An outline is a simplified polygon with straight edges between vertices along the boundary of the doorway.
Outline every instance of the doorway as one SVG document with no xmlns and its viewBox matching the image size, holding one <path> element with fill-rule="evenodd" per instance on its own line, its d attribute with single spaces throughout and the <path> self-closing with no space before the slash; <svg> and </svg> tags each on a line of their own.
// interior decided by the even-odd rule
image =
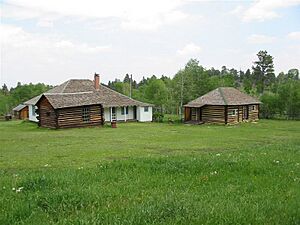
<svg viewBox="0 0 300 225">
<path fill-rule="evenodd" d="M 248 106 L 243 106 L 243 120 L 248 120 L 249 113 L 249 109 Z"/>
<path fill-rule="evenodd" d="M 133 106 L 133 119 L 136 120 L 137 118 L 137 107 L 135 106 Z"/>
<path fill-rule="evenodd" d="M 116 121 L 117 117 L 116 119 L 116 107 L 111 107 L 111 121 Z"/>
</svg>

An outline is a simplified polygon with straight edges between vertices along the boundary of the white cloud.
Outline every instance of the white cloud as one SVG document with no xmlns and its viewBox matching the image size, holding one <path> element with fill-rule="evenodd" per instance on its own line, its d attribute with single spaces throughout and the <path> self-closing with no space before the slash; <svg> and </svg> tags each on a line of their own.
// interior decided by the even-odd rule
<svg viewBox="0 0 300 225">
<path fill-rule="evenodd" d="M 79 17 L 85 19 L 92 19 L 115 18 L 120 19 L 121 27 L 125 29 L 152 30 L 162 26 L 175 23 L 186 18 L 188 16 L 178 9 L 178 8 L 184 4 L 186 0 L 153 0 L 149 1 L 133 0 L 122 1 L 120 0 L 112 0 L 108 1 L 104 0 L 88 0 L 84 1 L 62 0 L 41 1 L 37 0 L 8 0 L 7 3 L 3 5 L 3 16 L 6 17 L 22 19 L 31 18 L 35 18 L 41 20 L 45 16 L 54 15 L 60 17 Z"/>
<path fill-rule="evenodd" d="M 268 44 L 273 43 L 276 39 L 275 37 L 263 35 L 255 34 L 253 34 L 247 39 L 250 43 L 255 44 Z"/>
<path fill-rule="evenodd" d="M 177 55 L 182 56 L 195 56 L 201 52 L 201 47 L 196 45 L 197 44 L 192 43 L 188 43 L 190 44 L 187 44 L 184 48 L 177 51 Z"/>
<path fill-rule="evenodd" d="M 107 62 L 106 59 L 112 52 L 111 47 L 107 45 L 93 45 L 78 41 L 69 40 L 61 36 L 50 34 L 30 33 L 19 27 L 1 24 L 0 27 L 1 38 L 0 42 L 1 46 L 1 71 L 0 82 L 4 82 L 10 85 L 15 85 L 19 81 L 23 83 L 36 82 L 43 82 L 56 84 L 70 78 L 84 78 L 89 74 L 101 70 Z"/>
<path fill-rule="evenodd" d="M 258 21 L 260 22 L 276 18 L 281 17 L 280 10 L 280 9 L 285 8 L 296 5 L 300 5 L 300 0 L 256 0 L 250 7 L 246 8 L 242 7 L 243 6 L 238 6 L 233 10 L 229 13 L 234 14 L 235 14 L 241 17 L 243 21 L 247 22 L 252 21 Z"/>
<path fill-rule="evenodd" d="M 48 28 L 53 27 L 54 22 L 50 20 L 46 19 L 42 19 L 38 21 L 37 24 L 38 27 L 43 27 Z"/>
<path fill-rule="evenodd" d="M 287 34 L 288 38 L 295 40 L 300 40 L 300 31 L 295 31 L 297 32 L 290 32 L 288 35 Z"/>
<path fill-rule="evenodd" d="M 39 34 L 35 34 L 24 31 L 22 28 L 14 26 L 9 25 L 5 25 L 1 24 L 0 27 L 0 31 L 2 35 L 1 38 L 1 46 L 4 48 L 9 48 L 13 51 L 17 49 L 23 48 L 27 48 L 34 52 L 37 49 L 45 51 L 45 52 L 50 50 L 52 52 L 56 51 L 59 52 L 63 51 L 66 53 L 70 52 L 71 53 L 96 53 L 106 51 L 110 49 L 110 46 L 90 46 L 85 43 L 75 43 L 69 40 L 65 40 L 60 38 L 44 36 Z"/>
<path fill-rule="evenodd" d="M 238 15 L 239 15 L 243 12 L 244 8 L 243 6 L 239 5 L 238 6 L 229 12 L 229 14 Z"/>
</svg>

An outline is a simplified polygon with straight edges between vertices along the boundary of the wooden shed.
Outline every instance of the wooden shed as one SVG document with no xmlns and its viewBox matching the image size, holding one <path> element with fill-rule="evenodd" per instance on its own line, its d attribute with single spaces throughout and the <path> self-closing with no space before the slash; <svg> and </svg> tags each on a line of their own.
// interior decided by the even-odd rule
<svg viewBox="0 0 300 225">
<path fill-rule="evenodd" d="M 24 120 L 28 119 L 29 115 L 28 110 L 28 106 L 26 105 L 20 104 L 14 108 L 13 109 L 14 117 L 18 119 Z"/>
<path fill-rule="evenodd" d="M 185 122 L 190 123 L 204 123 L 208 122 L 224 124 L 232 124 L 244 121 L 255 121 L 259 119 L 259 106 L 261 102 L 255 98 L 244 93 L 234 88 L 230 87 L 220 87 L 190 102 L 184 106 L 184 118 Z"/>
<path fill-rule="evenodd" d="M 77 127 L 96 126 L 103 125 L 103 107 L 96 94 L 92 92 L 88 93 L 86 92 L 82 93 L 78 93 L 60 94 L 56 93 L 52 94 L 51 93 L 43 94 L 40 98 L 37 103 L 38 111 L 39 126 L 43 127 L 52 128 L 66 128 Z"/>
</svg>

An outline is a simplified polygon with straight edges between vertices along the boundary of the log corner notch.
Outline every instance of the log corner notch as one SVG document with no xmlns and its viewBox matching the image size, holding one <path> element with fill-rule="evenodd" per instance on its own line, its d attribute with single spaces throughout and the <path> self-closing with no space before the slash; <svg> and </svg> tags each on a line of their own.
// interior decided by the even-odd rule
<svg viewBox="0 0 300 225">
<path fill-rule="evenodd" d="M 225 124 L 229 123 L 228 122 L 228 107 L 226 104 L 224 107 L 224 114 Z"/>
</svg>

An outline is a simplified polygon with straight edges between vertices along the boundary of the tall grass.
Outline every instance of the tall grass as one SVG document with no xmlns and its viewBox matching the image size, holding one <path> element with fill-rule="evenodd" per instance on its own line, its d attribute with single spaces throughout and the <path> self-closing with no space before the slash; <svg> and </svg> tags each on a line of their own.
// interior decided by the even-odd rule
<svg viewBox="0 0 300 225">
<path fill-rule="evenodd" d="M 235 126 L 192 126 L 173 124 L 141 124 L 137 123 L 119 124 L 117 129 L 105 128 L 91 128 L 58 130 L 38 129 L 34 124 L 15 122 L 0 122 L 1 137 L 0 164 L 0 224 L 300 224 L 300 218 L 300 127 L 298 122 L 282 121 L 261 121 L 256 124 L 246 124 Z"/>
</svg>

